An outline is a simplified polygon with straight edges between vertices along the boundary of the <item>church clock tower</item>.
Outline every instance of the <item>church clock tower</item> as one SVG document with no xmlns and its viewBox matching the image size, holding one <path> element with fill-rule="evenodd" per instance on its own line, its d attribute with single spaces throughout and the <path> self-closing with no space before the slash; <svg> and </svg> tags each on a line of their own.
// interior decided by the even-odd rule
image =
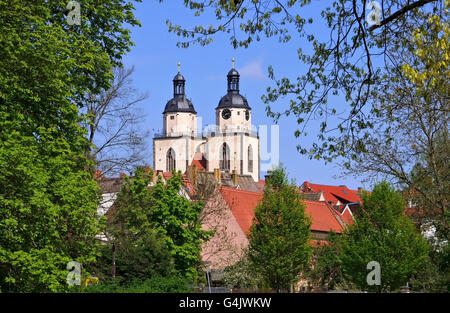
<svg viewBox="0 0 450 313">
<path fill-rule="evenodd" d="M 234 57 L 231 63 L 233 63 L 232 68 L 228 73 L 227 78 L 227 94 L 221 98 L 216 109 L 216 123 L 219 132 L 231 132 L 235 131 L 239 132 L 246 131 L 250 131 L 251 127 L 251 109 L 246 98 L 239 93 L 239 82 L 240 76 L 238 72 L 234 67 Z"/>
<path fill-rule="evenodd" d="M 259 180 L 260 161 L 259 158 L 259 138 L 256 132 L 252 131 L 251 116 L 251 109 L 246 98 L 240 94 L 240 75 L 234 65 L 235 61 L 233 57 L 232 62 L 232 68 L 227 75 L 227 94 L 221 98 L 216 109 L 216 135 L 208 138 L 206 146 L 206 153 L 208 161 L 208 168 L 219 168 L 223 172 L 235 172 L 241 175 L 251 175 L 255 182 Z"/>
</svg>

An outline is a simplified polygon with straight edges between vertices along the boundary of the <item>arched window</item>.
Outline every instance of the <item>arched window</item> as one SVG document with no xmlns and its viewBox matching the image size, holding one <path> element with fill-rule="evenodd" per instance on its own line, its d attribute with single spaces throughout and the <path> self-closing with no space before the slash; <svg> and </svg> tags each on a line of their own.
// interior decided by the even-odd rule
<svg viewBox="0 0 450 313">
<path fill-rule="evenodd" d="M 222 146 L 221 152 L 220 165 L 220 169 L 222 170 L 229 171 L 230 169 L 230 150 L 227 144 L 225 142 Z"/>
<path fill-rule="evenodd" d="M 170 148 L 167 153 L 166 158 L 166 170 L 167 172 L 171 172 L 176 168 L 175 151 L 171 148 Z"/>
<path fill-rule="evenodd" d="M 253 171 L 253 150 L 251 145 L 249 145 L 248 148 L 248 172 L 252 173 Z"/>
</svg>

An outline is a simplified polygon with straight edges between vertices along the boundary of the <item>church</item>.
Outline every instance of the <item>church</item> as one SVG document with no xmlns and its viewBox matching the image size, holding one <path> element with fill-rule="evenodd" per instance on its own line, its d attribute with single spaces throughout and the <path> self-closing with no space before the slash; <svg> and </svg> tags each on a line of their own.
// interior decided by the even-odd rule
<svg viewBox="0 0 450 313">
<path fill-rule="evenodd" d="M 173 98 L 168 101 L 163 112 L 163 128 L 162 133 L 155 135 L 153 139 L 153 168 L 157 171 L 171 172 L 175 170 L 185 173 L 190 166 L 197 166 L 199 171 L 229 173 L 253 177 L 254 182 L 258 182 L 260 178 L 260 143 L 258 135 L 251 123 L 252 114 L 251 109 L 246 98 L 240 94 L 240 74 L 234 67 L 234 58 L 231 69 L 227 75 L 227 93 L 221 97 L 215 110 L 216 123 L 213 128 L 204 129 L 197 129 L 197 113 L 191 100 L 187 98 L 185 86 L 186 81 L 180 70 L 180 63 L 178 63 L 178 72 L 173 79 Z"/>
</svg>

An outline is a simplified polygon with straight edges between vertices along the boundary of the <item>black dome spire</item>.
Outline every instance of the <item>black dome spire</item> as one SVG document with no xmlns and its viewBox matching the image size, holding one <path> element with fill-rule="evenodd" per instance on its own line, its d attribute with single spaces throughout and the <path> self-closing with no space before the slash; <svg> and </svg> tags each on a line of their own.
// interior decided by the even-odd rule
<svg viewBox="0 0 450 313">
<path fill-rule="evenodd" d="M 244 108 L 251 109 L 248 104 L 247 99 L 239 93 L 239 81 L 240 75 L 238 71 L 234 67 L 234 57 L 232 60 L 233 64 L 232 69 L 228 72 L 227 77 L 227 91 L 228 93 L 224 96 L 220 100 L 217 108 L 233 107 L 234 108 Z"/>
<path fill-rule="evenodd" d="M 164 113 L 187 112 L 197 114 L 191 101 L 186 98 L 185 91 L 185 80 L 183 76 L 180 72 L 180 63 L 178 63 L 178 72 L 173 79 L 173 83 L 174 97 L 168 101 L 165 107 Z"/>
</svg>

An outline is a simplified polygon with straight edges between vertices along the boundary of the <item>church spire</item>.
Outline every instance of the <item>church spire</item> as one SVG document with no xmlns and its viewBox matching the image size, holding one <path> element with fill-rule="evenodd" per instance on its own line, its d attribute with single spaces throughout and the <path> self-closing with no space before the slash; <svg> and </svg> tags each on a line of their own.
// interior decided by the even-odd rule
<svg viewBox="0 0 450 313">
<path fill-rule="evenodd" d="M 228 92 L 237 93 L 239 93 L 239 78 L 240 76 L 238 72 L 235 68 L 235 58 L 232 58 L 232 68 L 229 72 L 227 76 L 228 84 Z"/>
<path fill-rule="evenodd" d="M 178 72 L 176 76 L 175 76 L 173 80 L 174 90 L 174 97 L 178 96 L 179 95 L 185 95 L 185 80 L 183 76 L 180 71 L 181 62 L 178 62 Z"/>
</svg>

